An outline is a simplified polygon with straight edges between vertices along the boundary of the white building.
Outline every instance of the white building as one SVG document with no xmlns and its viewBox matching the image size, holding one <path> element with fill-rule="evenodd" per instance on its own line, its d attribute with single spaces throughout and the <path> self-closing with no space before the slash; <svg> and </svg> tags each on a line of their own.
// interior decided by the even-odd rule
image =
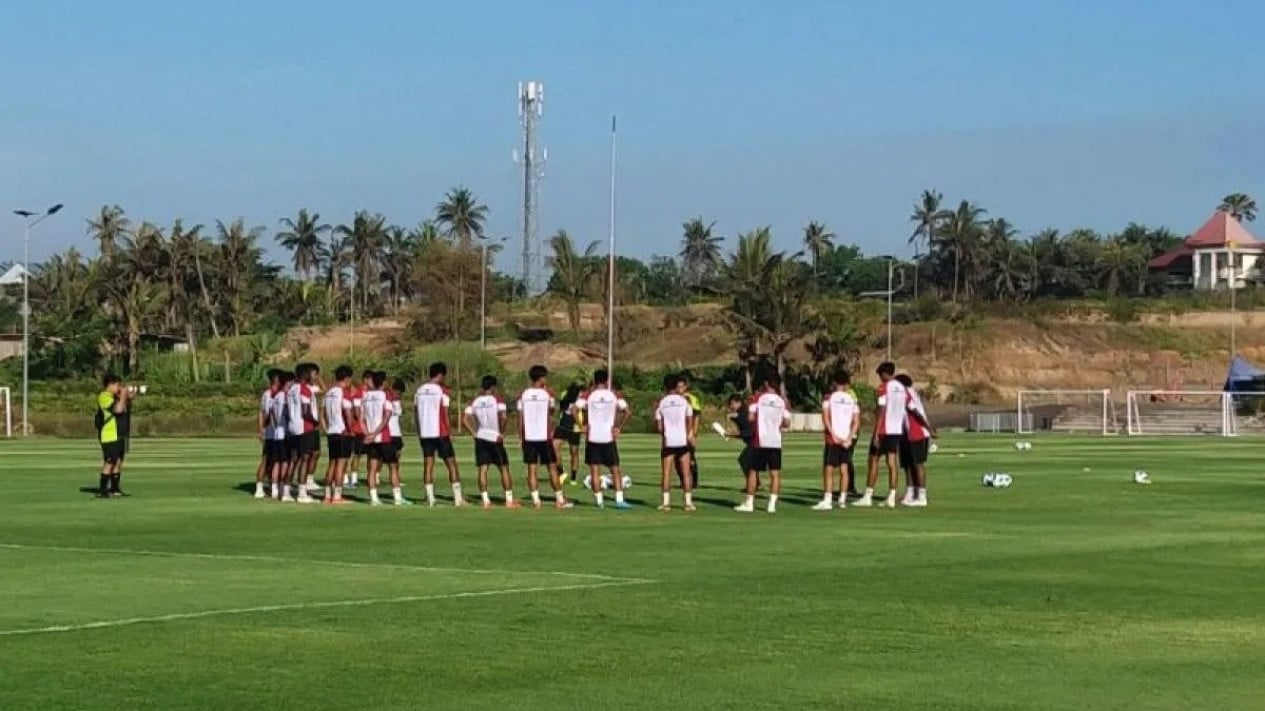
<svg viewBox="0 0 1265 711">
<path fill-rule="evenodd" d="M 1228 213 L 1219 211 L 1177 248 L 1150 260 L 1148 267 L 1151 271 L 1167 273 L 1171 284 L 1187 285 L 1197 290 L 1241 289 L 1259 277 L 1258 267 L 1265 265 L 1261 260 L 1265 253 L 1265 243 L 1258 240 Z"/>
</svg>

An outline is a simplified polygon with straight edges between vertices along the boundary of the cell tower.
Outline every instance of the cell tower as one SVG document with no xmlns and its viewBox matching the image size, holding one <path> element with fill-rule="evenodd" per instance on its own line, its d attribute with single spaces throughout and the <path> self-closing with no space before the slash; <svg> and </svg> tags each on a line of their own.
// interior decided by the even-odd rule
<svg viewBox="0 0 1265 711">
<path fill-rule="evenodd" d="M 547 150 L 539 146 L 539 131 L 543 113 L 544 87 L 541 81 L 525 81 L 518 84 L 518 107 L 522 131 L 522 142 L 521 153 L 515 150 L 515 160 L 522 166 L 522 210 L 521 227 L 522 231 L 521 276 L 525 288 L 530 295 L 542 292 L 546 284 L 543 253 L 538 226 L 539 204 L 539 185 L 544 176 L 544 166 L 547 160 Z"/>
</svg>

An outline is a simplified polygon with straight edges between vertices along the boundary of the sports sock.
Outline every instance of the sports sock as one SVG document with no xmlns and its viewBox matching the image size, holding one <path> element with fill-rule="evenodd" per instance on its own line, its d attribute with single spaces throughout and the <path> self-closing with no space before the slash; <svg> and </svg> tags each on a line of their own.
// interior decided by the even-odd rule
<svg viewBox="0 0 1265 711">
<path fill-rule="evenodd" d="M 617 490 L 615 493 L 615 501 L 618 503 L 624 503 L 624 492 L 621 490 Z"/>
<path fill-rule="evenodd" d="M 271 495 L 273 499 L 280 498 L 280 485 L 274 482 L 271 486 Z"/>
<path fill-rule="evenodd" d="M 688 507 L 693 506 L 692 496 L 692 492 L 684 492 L 684 505 Z"/>
<path fill-rule="evenodd" d="M 540 494 L 538 490 L 532 490 L 531 495 L 532 501 L 534 505 L 541 505 L 541 498 Z"/>
<path fill-rule="evenodd" d="M 490 497 L 488 491 L 481 491 L 481 499 L 483 504 L 490 504 Z"/>
<path fill-rule="evenodd" d="M 868 498 L 872 498 L 874 493 L 874 489 L 870 487 L 867 487 L 864 492 L 864 497 Z"/>
<path fill-rule="evenodd" d="M 458 481 L 452 484 L 452 490 L 453 496 L 455 500 L 460 500 L 462 497 L 462 490 L 461 485 Z"/>
<path fill-rule="evenodd" d="M 669 491 L 663 491 L 662 494 L 662 506 L 670 506 L 671 500 L 671 495 Z"/>
<path fill-rule="evenodd" d="M 332 490 L 334 491 L 333 498 L 337 500 L 342 498 L 342 487 L 336 487 Z"/>
<path fill-rule="evenodd" d="M 264 486 L 261 482 L 257 482 L 255 487 L 255 491 L 256 495 L 263 495 L 264 491 Z"/>
<path fill-rule="evenodd" d="M 99 474 L 99 494 L 105 495 L 109 493 L 110 475 L 104 474 Z"/>
<path fill-rule="evenodd" d="M 564 495 L 562 491 L 554 491 L 555 501 L 560 503 L 564 501 Z"/>
<path fill-rule="evenodd" d="M 767 507 L 769 511 L 775 510 L 777 505 L 778 499 L 779 498 L 777 494 L 770 494 Z"/>
<path fill-rule="evenodd" d="M 392 488 L 392 492 L 393 500 L 398 502 L 402 500 L 402 491 L 401 487 L 397 486 Z"/>
<path fill-rule="evenodd" d="M 120 491 L 121 473 L 115 473 L 111 475 L 110 489 L 114 493 L 119 493 Z"/>
<path fill-rule="evenodd" d="M 602 507 L 604 504 L 604 494 L 600 491 L 594 494 L 594 498 L 595 502 L 598 507 Z"/>
<path fill-rule="evenodd" d="M 504 496 L 506 503 L 514 503 L 514 496 L 512 490 L 506 490 Z"/>
<path fill-rule="evenodd" d="M 752 495 L 746 495 L 744 501 L 744 505 L 747 507 L 754 507 L 754 501 L 755 497 Z"/>
<path fill-rule="evenodd" d="M 425 484 L 425 492 L 426 498 L 429 503 L 433 504 L 435 500 L 434 489 L 434 484 L 429 484 Z"/>
<path fill-rule="evenodd" d="M 289 498 L 292 496 L 291 485 L 286 483 L 282 488 L 282 498 Z"/>
</svg>

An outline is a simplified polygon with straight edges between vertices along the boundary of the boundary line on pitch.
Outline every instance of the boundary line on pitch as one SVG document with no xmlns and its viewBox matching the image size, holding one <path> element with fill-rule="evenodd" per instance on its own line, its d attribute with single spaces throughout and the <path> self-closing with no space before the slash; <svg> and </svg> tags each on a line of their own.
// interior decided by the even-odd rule
<svg viewBox="0 0 1265 711">
<path fill-rule="evenodd" d="M 541 586 L 434 594 L 322 602 L 314 602 L 217 609 L 143 617 L 127 618 L 69 625 L 58 625 L 39 628 L 27 628 L 0 630 L 0 637 L 60 633 L 207 618 L 221 616 L 303 610 L 325 609 L 357 606 L 398 604 L 429 601 L 499 596 L 503 595 L 584 590 L 655 583 L 651 580 L 629 579 L 558 586 Z"/>
<path fill-rule="evenodd" d="M 0 550 L 25 550 L 93 554 L 101 554 L 200 559 L 213 560 L 322 565 L 352 568 L 397 570 L 420 572 L 443 572 L 488 575 L 543 575 L 585 579 L 615 584 L 655 584 L 658 580 L 612 576 L 600 574 L 559 571 L 512 570 L 504 569 L 484 569 L 379 563 L 256 555 L 224 554 L 86 547 L 35 545 L 0 542 Z"/>
</svg>

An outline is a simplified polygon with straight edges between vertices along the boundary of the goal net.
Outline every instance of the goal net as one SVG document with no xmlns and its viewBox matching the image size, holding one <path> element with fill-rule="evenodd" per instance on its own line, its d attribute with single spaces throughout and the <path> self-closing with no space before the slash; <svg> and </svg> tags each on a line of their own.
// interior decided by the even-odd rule
<svg viewBox="0 0 1265 711">
<path fill-rule="evenodd" d="M 1017 396 L 1016 419 L 1016 433 L 1021 434 L 1032 434 L 1042 432 L 1109 435 L 1118 433 L 1119 428 L 1114 403 L 1109 389 L 1095 390 L 1020 390 Z"/>
<path fill-rule="evenodd" d="M 1234 393 L 1206 391 L 1151 390 L 1147 391 L 1129 391 L 1128 396 L 1128 434 L 1133 435 L 1192 435 L 1233 436 L 1250 433 L 1265 433 L 1265 394 L 1252 392 Z"/>
<path fill-rule="evenodd" d="M 0 387 L 0 405 L 3 409 L 3 433 L 6 438 L 12 437 L 12 430 L 13 426 L 11 404 L 11 392 L 9 387 Z"/>
</svg>

